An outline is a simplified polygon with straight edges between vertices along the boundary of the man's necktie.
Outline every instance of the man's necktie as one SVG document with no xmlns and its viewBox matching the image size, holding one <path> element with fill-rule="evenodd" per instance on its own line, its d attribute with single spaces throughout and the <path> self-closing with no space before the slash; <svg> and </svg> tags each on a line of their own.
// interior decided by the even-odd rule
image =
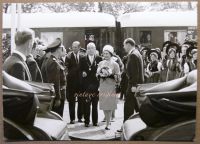
<svg viewBox="0 0 200 144">
<path fill-rule="evenodd" d="M 77 64 L 78 64 L 78 58 L 76 53 L 75 55 L 75 59 Z"/>
</svg>

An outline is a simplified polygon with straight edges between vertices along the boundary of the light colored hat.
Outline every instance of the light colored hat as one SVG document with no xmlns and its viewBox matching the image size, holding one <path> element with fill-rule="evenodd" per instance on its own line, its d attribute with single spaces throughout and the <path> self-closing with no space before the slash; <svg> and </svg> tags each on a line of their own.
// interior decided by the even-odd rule
<svg viewBox="0 0 200 144">
<path fill-rule="evenodd" d="M 192 55 L 196 53 L 197 53 L 197 49 L 192 49 L 191 53 Z"/>
<path fill-rule="evenodd" d="M 170 54 L 173 50 L 176 54 L 176 49 L 175 48 L 171 48 L 168 50 L 168 54 Z"/>
<path fill-rule="evenodd" d="M 161 54 L 160 51 L 159 51 L 155 49 L 151 49 L 148 53 L 148 55 L 147 53 L 149 60 L 152 54 L 153 55 L 156 57 L 158 58 L 156 59 L 160 59 L 161 58 Z"/>
<path fill-rule="evenodd" d="M 103 48 L 103 52 L 106 51 L 110 52 L 112 55 L 114 52 L 114 50 L 112 46 L 110 45 L 105 45 Z"/>
<path fill-rule="evenodd" d="M 43 50 L 47 52 L 48 52 L 54 49 L 60 48 L 59 47 L 61 44 L 61 39 L 56 39 L 46 47 L 48 48 Z"/>
<path fill-rule="evenodd" d="M 149 54 L 151 55 L 149 56 L 154 55 L 156 57 L 157 57 L 158 60 L 158 54 L 155 52 L 153 52 Z"/>
</svg>

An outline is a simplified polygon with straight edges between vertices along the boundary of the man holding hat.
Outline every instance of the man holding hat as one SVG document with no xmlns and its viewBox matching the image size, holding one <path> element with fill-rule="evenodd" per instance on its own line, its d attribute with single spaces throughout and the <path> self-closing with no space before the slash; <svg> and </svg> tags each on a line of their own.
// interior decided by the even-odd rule
<svg viewBox="0 0 200 144">
<path fill-rule="evenodd" d="M 33 44 L 33 42 L 35 35 L 34 31 L 30 29 L 23 29 L 18 31 L 17 31 L 15 35 L 15 40 L 16 48 L 11 55 L 5 61 L 3 65 L 3 70 L 4 70 L 9 74 L 19 79 L 24 80 L 32 81 L 32 78 L 28 67 L 26 63 L 26 56 L 28 56 L 31 52 Z"/>
<path fill-rule="evenodd" d="M 62 44 L 60 39 L 56 39 L 49 45 L 45 51 L 48 53 L 50 52 L 50 56 L 43 62 L 41 70 L 44 78 L 44 82 L 51 83 L 53 82 L 56 95 L 52 110 L 59 114 L 61 116 L 63 116 L 64 103 L 66 95 L 65 94 L 66 89 L 65 80 L 65 69 L 60 63 L 60 58 L 64 55 L 66 54 L 66 50 Z"/>
<path fill-rule="evenodd" d="M 125 96 L 124 111 L 124 123 L 133 113 L 134 115 L 134 111 L 138 112 L 138 108 L 136 99 L 134 96 L 136 89 L 137 84 L 142 84 L 144 81 L 144 69 L 142 57 L 140 53 L 135 47 L 135 42 L 132 38 L 128 38 L 124 40 L 124 48 L 127 53 L 128 53 L 127 58 L 127 62 L 125 66 L 125 71 L 128 78 L 128 84 L 127 91 Z"/>
</svg>

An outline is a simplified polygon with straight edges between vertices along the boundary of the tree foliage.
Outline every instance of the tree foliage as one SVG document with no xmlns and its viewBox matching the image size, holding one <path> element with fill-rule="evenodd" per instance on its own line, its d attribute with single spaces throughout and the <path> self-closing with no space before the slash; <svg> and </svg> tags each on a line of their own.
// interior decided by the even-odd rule
<svg viewBox="0 0 200 144">
<path fill-rule="evenodd" d="M 109 13 L 115 16 L 116 17 L 121 14 L 125 13 L 134 12 L 144 11 L 148 9 L 150 11 L 161 11 L 169 9 L 191 10 L 192 10 L 198 6 L 191 3 L 193 2 L 139 2 L 141 3 L 135 2 L 78 2 L 74 3 L 70 2 L 61 2 L 59 3 L 23 3 L 22 6 L 22 12 L 26 13 L 45 12 L 70 12 L 68 11 L 91 12 L 97 11 L 100 12 Z M 3 6 L 3 12 L 5 13 L 9 13 L 9 7 L 12 5 L 9 3 L 4 3 Z"/>
</svg>

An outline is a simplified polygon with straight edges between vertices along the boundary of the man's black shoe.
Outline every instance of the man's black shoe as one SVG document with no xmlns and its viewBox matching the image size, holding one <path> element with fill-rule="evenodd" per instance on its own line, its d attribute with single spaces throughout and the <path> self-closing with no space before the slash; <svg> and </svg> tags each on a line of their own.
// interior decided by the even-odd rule
<svg viewBox="0 0 200 144">
<path fill-rule="evenodd" d="M 70 124 L 75 124 L 75 123 L 74 119 L 73 121 L 70 121 Z"/>
<path fill-rule="evenodd" d="M 116 131 L 119 132 L 121 133 L 122 131 L 122 129 L 119 129 L 119 130 Z"/>
<path fill-rule="evenodd" d="M 85 127 L 89 127 L 89 124 L 85 124 Z"/>
<path fill-rule="evenodd" d="M 115 122 L 114 119 L 111 119 L 111 122 Z"/>
<path fill-rule="evenodd" d="M 79 123 L 83 123 L 83 122 L 80 118 L 78 121 Z"/>
<path fill-rule="evenodd" d="M 96 123 L 94 124 L 92 125 L 94 126 L 100 126 Z"/>
<path fill-rule="evenodd" d="M 105 116 L 103 120 L 102 121 L 102 122 L 106 122 Z"/>
</svg>

